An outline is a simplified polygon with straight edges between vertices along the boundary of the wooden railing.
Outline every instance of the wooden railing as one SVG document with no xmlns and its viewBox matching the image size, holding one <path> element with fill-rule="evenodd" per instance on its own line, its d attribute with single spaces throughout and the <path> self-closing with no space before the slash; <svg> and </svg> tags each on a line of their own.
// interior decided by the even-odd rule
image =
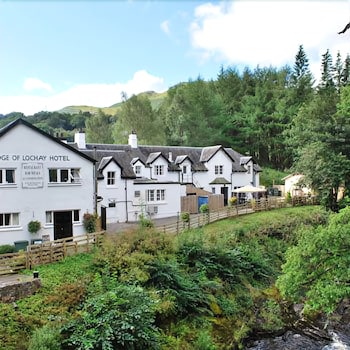
<svg viewBox="0 0 350 350">
<path fill-rule="evenodd" d="M 90 252 L 94 245 L 101 243 L 104 232 L 95 233 L 47 242 L 46 243 L 29 245 L 26 251 L 22 251 L 17 253 L 5 254 L 0 254 L 0 275 L 11 274 L 16 273 L 26 268 L 31 269 L 39 265 L 57 262 L 68 256 L 84 252 Z M 165 233 L 178 234 L 184 230 L 201 227 L 210 223 L 223 219 L 251 213 L 259 211 L 263 211 L 295 205 L 310 205 L 317 204 L 314 199 L 304 199 L 306 198 L 294 199 L 291 203 L 287 203 L 283 198 L 277 198 L 262 199 L 255 202 L 253 201 L 238 205 L 226 207 L 222 209 L 200 214 L 194 214 L 190 215 L 189 221 L 185 222 L 178 218 L 176 222 L 165 225 L 157 226 L 157 229 Z"/>
<path fill-rule="evenodd" d="M 21 251 L 17 253 L 5 254 L 0 254 L 0 275 L 12 274 L 24 269 L 31 269 L 36 266 L 60 261 L 66 257 L 69 256 L 84 252 L 90 252 L 96 244 L 100 243 L 105 232 L 98 232 L 85 235 L 78 236 L 47 242 L 40 244 L 34 244 L 27 246 L 27 251 Z"/>
<path fill-rule="evenodd" d="M 319 204 L 313 199 L 296 198 L 290 203 L 284 200 L 286 199 L 279 197 L 271 197 L 268 199 L 261 199 L 258 201 L 252 201 L 237 205 L 226 207 L 222 209 L 211 211 L 207 213 L 195 214 L 190 215 L 189 221 L 185 222 L 178 218 L 176 222 L 169 224 L 157 226 L 158 229 L 165 233 L 169 233 L 178 234 L 183 231 L 189 229 L 201 227 L 207 224 L 223 219 L 240 215 L 248 214 L 254 212 L 271 210 L 277 208 L 281 208 L 289 206 L 306 205 L 310 205 Z"/>
</svg>

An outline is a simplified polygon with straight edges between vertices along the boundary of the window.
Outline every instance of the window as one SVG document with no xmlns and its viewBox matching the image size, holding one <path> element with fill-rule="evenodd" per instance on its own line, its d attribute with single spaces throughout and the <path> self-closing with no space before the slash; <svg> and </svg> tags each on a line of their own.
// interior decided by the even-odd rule
<svg viewBox="0 0 350 350">
<path fill-rule="evenodd" d="M 222 175 L 223 173 L 223 165 L 215 165 L 215 175 Z"/>
<path fill-rule="evenodd" d="M 164 201 L 165 199 L 165 190 L 163 189 L 158 189 L 156 192 L 156 200 L 159 201 Z"/>
<path fill-rule="evenodd" d="M 49 183 L 79 183 L 81 182 L 80 173 L 80 169 L 75 168 L 67 169 L 61 169 L 51 168 L 53 169 L 49 169 Z"/>
<path fill-rule="evenodd" d="M 53 222 L 53 212 L 51 211 L 46 211 L 45 214 L 46 220 L 46 224 L 52 224 Z"/>
<path fill-rule="evenodd" d="M 15 169 L 0 169 L 0 184 L 14 184 L 15 182 Z"/>
<path fill-rule="evenodd" d="M 137 165 L 139 166 L 135 166 L 134 170 L 136 175 L 140 175 L 141 173 L 141 166 Z"/>
<path fill-rule="evenodd" d="M 108 171 L 107 174 L 107 185 L 114 185 L 115 183 L 115 172 L 113 171 Z"/>
<path fill-rule="evenodd" d="M 19 224 L 19 213 L 0 213 L 0 228 L 5 227 L 18 226 Z"/>
<path fill-rule="evenodd" d="M 137 198 L 141 196 L 141 195 L 140 191 L 134 191 L 134 197 Z"/>
<path fill-rule="evenodd" d="M 247 174 L 250 174 L 251 172 L 251 167 L 249 164 L 247 167 Z"/>
<path fill-rule="evenodd" d="M 80 220 L 80 210 L 74 210 L 73 213 L 73 222 L 79 222 Z"/>
<path fill-rule="evenodd" d="M 146 193 L 147 202 L 162 201 L 166 200 L 165 199 L 165 189 L 159 189 L 155 190 L 147 190 Z"/>
<path fill-rule="evenodd" d="M 155 165 L 154 168 L 154 174 L 157 175 L 164 175 L 164 165 Z"/>
<path fill-rule="evenodd" d="M 215 194 L 216 192 L 216 191 L 215 187 L 212 187 L 212 193 Z"/>
<path fill-rule="evenodd" d="M 187 174 L 187 167 L 185 164 L 182 169 L 183 174 Z"/>
<path fill-rule="evenodd" d="M 154 190 L 147 190 L 147 201 L 149 202 L 153 202 L 155 197 L 154 194 Z"/>
<path fill-rule="evenodd" d="M 108 205 L 108 207 L 112 208 L 116 207 L 116 203 L 114 200 L 113 202 L 109 202 Z"/>
</svg>

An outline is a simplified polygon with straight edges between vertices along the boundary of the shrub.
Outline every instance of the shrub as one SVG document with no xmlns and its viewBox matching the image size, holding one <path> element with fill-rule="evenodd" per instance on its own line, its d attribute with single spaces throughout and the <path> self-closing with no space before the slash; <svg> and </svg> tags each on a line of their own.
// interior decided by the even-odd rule
<svg viewBox="0 0 350 350">
<path fill-rule="evenodd" d="M 41 328 L 36 329 L 33 333 L 29 343 L 28 350 L 61 350 L 61 338 L 59 330 L 55 328 L 51 328 L 50 326 L 46 325 Z"/>
<path fill-rule="evenodd" d="M 181 220 L 184 222 L 189 222 L 190 220 L 190 213 L 188 212 L 182 212 L 180 216 Z"/>
<path fill-rule="evenodd" d="M 200 212 L 203 213 L 208 213 L 209 211 L 209 205 L 207 204 L 202 204 L 200 207 Z"/>
<path fill-rule="evenodd" d="M 154 226 L 154 224 L 151 219 L 145 217 L 144 214 L 141 214 L 140 217 L 140 226 L 143 228 L 153 228 Z"/>
<path fill-rule="evenodd" d="M 83 216 L 83 223 L 84 227 L 88 233 L 92 233 L 96 231 L 96 226 L 97 220 L 96 215 L 91 214 L 89 213 L 85 213 Z"/>
<path fill-rule="evenodd" d="M 64 330 L 68 336 L 66 343 L 76 349 L 158 349 L 158 331 L 154 325 L 154 317 L 155 301 L 140 287 L 125 285 L 116 285 L 113 289 L 89 298 L 84 305 L 80 317 L 72 321 L 66 326 Z"/>
<path fill-rule="evenodd" d="M 234 206 L 237 202 L 237 197 L 233 196 L 234 197 L 229 198 L 228 202 L 230 206 Z"/>
<path fill-rule="evenodd" d="M 35 220 L 28 222 L 28 231 L 33 234 L 38 232 L 39 231 L 41 227 L 41 223 L 39 221 Z"/>
<path fill-rule="evenodd" d="M 0 254 L 12 253 L 15 252 L 15 246 L 13 245 L 0 245 Z"/>
</svg>

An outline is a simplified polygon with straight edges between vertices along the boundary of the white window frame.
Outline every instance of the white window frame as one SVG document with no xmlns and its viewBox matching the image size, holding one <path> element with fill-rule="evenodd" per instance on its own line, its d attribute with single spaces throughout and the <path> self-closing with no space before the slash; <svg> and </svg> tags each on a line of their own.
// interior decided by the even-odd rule
<svg viewBox="0 0 350 350">
<path fill-rule="evenodd" d="M 247 168 L 247 174 L 251 174 L 251 165 L 248 165 Z"/>
<path fill-rule="evenodd" d="M 81 184 L 80 169 L 78 168 L 50 168 L 48 169 L 49 173 L 49 184 Z"/>
<path fill-rule="evenodd" d="M 107 171 L 107 186 L 111 186 L 115 185 L 116 181 L 116 172 L 114 171 Z"/>
<path fill-rule="evenodd" d="M 134 171 L 136 175 L 141 175 L 141 166 L 140 165 L 136 165 L 134 168 Z"/>
<path fill-rule="evenodd" d="M 134 197 L 137 198 L 141 197 L 141 192 L 139 190 L 135 190 L 134 193 Z"/>
<path fill-rule="evenodd" d="M 154 168 L 154 173 L 157 177 L 158 176 L 164 175 L 164 165 L 155 165 Z"/>
<path fill-rule="evenodd" d="M 0 185 L 12 185 L 16 184 L 16 169 L 14 168 L 3 168 L 1 169 L 0 170 Z M 11 174 L 12 181 L 8 181 L 8 174 Z"/>
<path fill-rule="evenodd" d="M 14 227 L 18 227 L 19 225 L 20 219 L 20 215 L 17 211 L 16 213 L 0 213 L 0 229 Z"/>
<path fill-rule="evenodd" d="M 183 165 L 182 170 L 183 174 L 187 174 L 187 165 Z"/>
<path fill-rule="evenodd" d="M 146 196 L 147 202 L 152 202 L 150 203 L 157 202 L 161 202 L 165 201 L 166 195 L 166 190 L 164 189 L 149 189 L 151 190 L 146 190 Z"/>
<path fill-rule="evenodd" d="M 223 165 L 215 165 L 215 175 L 223 175 Z"/>
</svg>

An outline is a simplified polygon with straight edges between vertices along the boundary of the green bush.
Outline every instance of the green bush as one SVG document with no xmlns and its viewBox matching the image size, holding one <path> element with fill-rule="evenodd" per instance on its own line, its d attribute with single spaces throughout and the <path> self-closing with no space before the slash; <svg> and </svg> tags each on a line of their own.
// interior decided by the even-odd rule
<svg viewBox="0 0 350 350">
<path fill-rule="evenodd" d="M 153 228 L 154 226 L 154 224 L 151 219 L 147 218 L 142 214 L 140 216 L 140 226 L 143 228 Z"/>
<path fill-rule="evenodd" d="M 202 204 L 200 207 L 200 212 L 203 213 L 208 213 L 209 211 L 209 205 L 207 204 Z"/>
<path fill-rule="evenodd" d="M 181 220 L 184 222 L 189 222 L 190 220 L 190 213 L 188 212 L 182 212 L 180 216 Z"/>
<path fill-rule="evenodd" d="M 15 246 L 13 245 L 0 245 L 0 254 L 4 254 L 11 253 L 15 252 Z"/>
<path fill-rule="evenodd" d="M 83 216 L 83 223 L 84 227 L 87 232 L 88 233 L 92 233 L 96 232 L 97 216 L 89 213 L 85 213 Z"/>
<path fill-rule="evenodd" d="M 36 329 L 33 333 L 28 346 L 28 350 L 61 350 L 61 336 L 59 330 L 56 328 L 52 328 L 46 325 L 41 328 Z"/>
<path fill-rule="evenodd" d="M 35 220 L 28 222 L 28 231 L 33 234 L 38 232 L 39 231 L 41 227 L 41 223 L 39 221 Z"/>
<path fill-rule="evenodd" d="M 85 303 L 81 312 L 81 316 L 73 320 L 64 328 L 64 332 L 69 336 L 65 343 L 73 349 L 103 349 L 107 350 L 118 349 L 131 349 L 135 350 L 152 349 L 158 349 L 158 331 L 154 325 L 154 319 L 155 301 L 141 287 L 126 285 L 116 285 L 113 289 L 100 293 L 89 298 Z"/>
</svg>

